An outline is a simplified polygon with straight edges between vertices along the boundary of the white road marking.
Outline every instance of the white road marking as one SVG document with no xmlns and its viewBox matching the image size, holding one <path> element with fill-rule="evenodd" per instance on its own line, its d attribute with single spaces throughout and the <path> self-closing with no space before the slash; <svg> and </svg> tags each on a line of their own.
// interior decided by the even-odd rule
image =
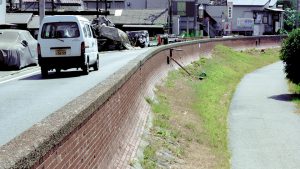
<svg viewBox="0 0 300 169">
<path fill-rule="evenodd" d="M 1 84 L 5 83 L 18 79 L 32 75 L 37 73 L 41 71 L 35 71 L 27 74 L 25 74 L 21 76 L 16 77 L 2 81 L 0 83 Z"/>
</svg>

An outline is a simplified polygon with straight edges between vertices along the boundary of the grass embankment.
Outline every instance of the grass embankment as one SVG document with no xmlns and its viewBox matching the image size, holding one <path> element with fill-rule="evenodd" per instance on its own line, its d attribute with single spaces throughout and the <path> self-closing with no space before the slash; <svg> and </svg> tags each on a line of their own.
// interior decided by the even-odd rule
<svg viewBox="0 0 300 169">
<path fill-rule="evenodd" d="M 295 84 L 291 82 L 289 82 L 289 88 L 292 94 L 293 94 L 292 97 L 292 101 L 295 102 L 298 108 L 297 111 L 297 113 L 300 113 L 300 84 L 298 85 Z"/>
<path fill-rule="evenodd" d="M 250 50 L 239 52 L 223 46 L 217 46 L 212 53 L 212 59 L 201 59 L 186 67 L 188 71 L 192 73 L 193 77 L 188 76 L 181 70 L 170 72 L 163 86 L 158 86 L 156 92 L 157 98 L 155 101 L 147 99 L 148 103 L 151 104 L 154 114 L 153 125 L 148 139 L 149 145 L 145 148 L 143 160 L 141 162 L 144 169 L 158 168 L 230 168 L 229 160 L 230 156 L 228 149 L 227 129 L 227 119 L 230 102 L 233 94 L 238 83 L 245 74 L 265 65 L 272 63 L 278 60 L 279 56 L 279 49 L 255 50 Z M 207 77 L 201 81 L 197 79 L 203 70 L 207 73 Z"/>
</svg>

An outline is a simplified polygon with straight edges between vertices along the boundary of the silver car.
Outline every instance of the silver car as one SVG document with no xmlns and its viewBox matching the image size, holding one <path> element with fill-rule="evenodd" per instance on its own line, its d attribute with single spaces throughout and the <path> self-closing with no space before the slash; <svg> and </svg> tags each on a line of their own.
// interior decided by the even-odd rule
<svg viewBox="0 0 300 169">
<path fill-rule="evenodd" d="M 0 29 L 0 69 L 11 68 L 21 69 L 21 68 L 32 65 L 37 65 L 37 40 L 35 40 L 29 32 L 29 31 L 24 30 L 8 29 Z"/>
</svg>

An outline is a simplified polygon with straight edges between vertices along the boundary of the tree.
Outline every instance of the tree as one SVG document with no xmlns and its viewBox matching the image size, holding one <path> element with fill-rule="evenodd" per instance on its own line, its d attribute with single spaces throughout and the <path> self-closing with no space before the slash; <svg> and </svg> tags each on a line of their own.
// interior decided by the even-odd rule
<svg viewBox="0 0 300 169">
<path fill-rule="evenodd" d="M 296 3 L 297 0 L 278 0 L 277 3 L 277 5 L 283 5 L 283 9 L 289 8 L 293 9 L 297 9 L 296 8 L 297 1 Z"/>
<path fill-rule="evenodd" d="M 297 16 L 298 15 L 296 10 L 289 8 L 287 8 L 286 10 L 285 8 L 284 17 L 285 30 L 290 31 L 295 28 L 296 24 L 296 20 Z"/>
<path fill-rule="evenodd" d="M 296 84 L 300 84 L 300 54 L 299 56 L 300 50 L 300 29 L 294 29 L 288 36 L 286 40 L 284 42 L 282 46 L 281 52 L 280 59 L 284 62 L 285 66 L 286 77 L 292 82 Z"/>
</svg>

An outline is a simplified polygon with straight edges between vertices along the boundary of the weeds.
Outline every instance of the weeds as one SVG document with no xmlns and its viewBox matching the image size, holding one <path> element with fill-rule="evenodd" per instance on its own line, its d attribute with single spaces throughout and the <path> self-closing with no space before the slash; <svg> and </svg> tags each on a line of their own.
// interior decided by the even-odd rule
<svg viewBox="0 0 300 169">
<path fill-rule="evenodd" d="M 144 154 L 143 167 L 146 169 L 156 168 L 158 159 L 156 152 L 162 149 L 168 149 L 175 155 L 185 160 L 189 158 L 201 158 L 201 152 L 196 148 L 202 145 L 208 145 L 214 157 L 208 164 L 214 168 L 230 168 L 229 162 L 230 156 L 228 151 L 227 132 L 227 119 L 230 102 L 233 94 L 238 83 L 244 75 L 258 68 L 279 60 L 279 49 L 267 49 L 262 52 L 259 50 L 251 50 L 239 52 L 223 46 L 216 46 L 212 54 L 212 59 L 206 59 L 202 58 L 198 61 L 194 62 L 185 68 L 196 78 L 205 71 L 207 77 L 202 81 L 193 79 L 189 77 L 181 70 L 170 72 L 164 86 L 159 88 L 157 92 L 158 103 L 155 103 L 149 99 L 145 99 L 151 104 L 154 117 L 152 132 L 152 137 L 150 140 L 150 145 L 145 149 Z M 186 87 L 188 92 L 181 94 L 177 92 Z M 195 144 L 194 148 L 187 152 L 189 144 Z M 188 157 L 191 153 L 200 154 L 200 156 L 194 157 Z M 181 109 L 188 110 L 188 113 L 181 113 Z M 194 164 L 185 164 L 191 167 Z M 179 104 L 182 102 L 186 104 Z"/>
</svg>

